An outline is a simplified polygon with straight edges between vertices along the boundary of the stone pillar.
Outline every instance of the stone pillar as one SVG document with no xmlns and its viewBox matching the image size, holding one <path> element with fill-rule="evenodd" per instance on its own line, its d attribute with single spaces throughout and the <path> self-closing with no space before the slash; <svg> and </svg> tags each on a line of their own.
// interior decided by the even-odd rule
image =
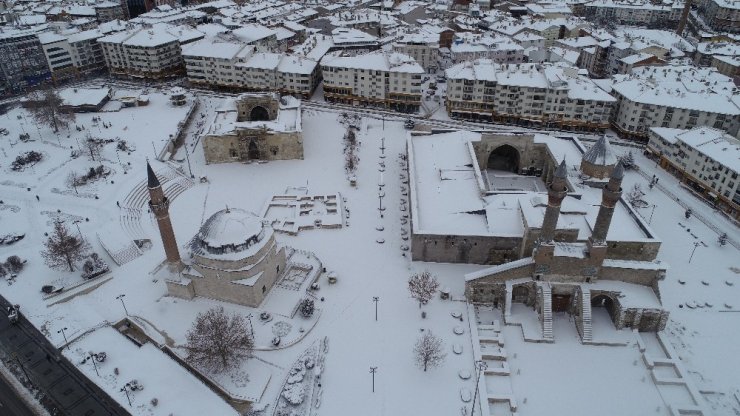
<svg viewBox="0 0 740 416">
<path fill-rule="evenodd" d="M 621 185 L 623 177 L 624 171 L 622 164 L 618 163 L 613 172 L 609 181 L 602 191 L 602 202 L 599 210 L 590 241 L 596 244 L 602 244 L 605 242 L 613 215 L 614 209 L 621 196 L 622 192 Z"/>
<path fill-rule="evenodd" d="M 563 160 L 555 172 L 553 180 L 548 189 L 548 203 L 543 221 L 541 230 L 540 241 L 545 243 L 553 241 L 559 215 L 561 204 L 567 193 L 566 176 L 567 178 L 567 168 L 565 164 L 565 160 Z"/>
<path fill-rule="evenodd" d="M 181 271 L 183 267 L 169 215 L 169 200 L 164 194 L 161 184 L 148 163 L 147 162 L 148 185 L 149 193 L 150 197 L 149 206 L 156 218 L 165 251 L 168 267 L 173 272 L 177 272 Z"/>
</svg>

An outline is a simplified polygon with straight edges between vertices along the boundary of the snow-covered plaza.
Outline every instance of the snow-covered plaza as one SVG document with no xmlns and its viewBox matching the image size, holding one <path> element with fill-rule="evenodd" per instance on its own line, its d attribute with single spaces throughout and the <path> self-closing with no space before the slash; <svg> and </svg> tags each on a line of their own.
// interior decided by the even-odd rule
<svg viewBox="0 0 740 416">
<path fill-rule="evenodd" d="M 517 319 L 522 325 L 505 325 L 499 311 L 466 302 L 464 275 L 487 267 L 479 265 L 411 262 L 406 150 L 408 133 L 401 118 L 357 112 L 357 166 L 351 182 L 345 170 L 343 110 L 307 105 L 302 109 L 304 159 L 246 163 L 205 164 L 200 132 L 227 98 L 214 94 L 188 94 L 185 106 L 171 105 L 166 91 L 122 91 L 114 88 L 114 98 L 145 95 L 149 104 L 76 115 L 76 120 L 55 134 L 50 127 L 35 123 L 29 113 L 18 105 L 0 117 L 9 134 L 0 137 L 0 235 L 25 235 L 20 241 L 0 246 L 0 260 L 15 254 L 27 261 L 24 270 L 0 289 L 85 374 L 134 415 L 226 415 L 246 412 L 249 402 L 256 415 L 277 415 L 294 407 L 299 415 L 490 415 L 594 414 L 607 415 L 673 415 L 679 407 L 723 416 L 740 413 L 739 355 L 740 249 L 733 244 L 717 244 L 720 229 L 734 242 L 740 241 L 739 227 L 696 197 L 638 149 L 613 141 L 618 153 L 633 152 L 638 169 L 625 172 L 624 192 L 640 183 L 646 205 L 638 210 L 662 243 L 657 259 L 668 264 L 666 279 L 660 282 L 660 300 L 671 316 L 665 331 L 658 334 L 615 329 L 608 316 L 594 312 L 594 338 L 615 341 L 596 345 L 581 344 L 574 322 L 564 312 L 553 316 L 553 343 L 525 342 L 528 325 L 538 325 L 536 312 L 522 308 Z M 275 226 L 277 243 L 296 248 L 294 261 L 311 265 L 317 276 L 284 276 L 257 309 L 201 297 L 190 300 L 171 297 L 160 274 L 165 254 L 155 218 L 148 209 L 146 162 L 151 163 L 171 204 L 169 214 L 181 253 L 212 213 L 232 207 L 267 216 Z M 187 333 L 198 314 L 216 306 L 248 318 L 255 344 L 252 357 L 224 373 L 208 373 L 183 365 Z M 49 269 L 39 254 L 55 220 L 63 220 L 70 230 L 80 234 L 111 268 L 109 272 L 88 281 L 75 273 Z M 421 334 L 429 331 L 441 337 L 446 358 L 439 367 L 423 371 L 414 364 L 413 346 Z M 408 276 L 426 270 L 437 276 L 448 300 L 437 294 L 423 308 L 408 295 Z M 338 211 L 328 215 L 323 201 L 302 220 L 297 207 L 281 210 L 276 197 L 289 193 L 338 199 Z M 487 174 L 492 187 L 545 189 L 540 181 Z M 82 185 L 71 185 L 69 173 L 83 174 L 103 164 L 105 174 Z M 32 151 L 41 153 L 42 160 L 15 172 L 10 165 L 17 156 Z M 294 311 L 305 297 L 315 298 L 316 312 L 308 319 Z M 96 367 L 83 360 L 89 351 L 106 352 L 107 360 Z M 93 153 L 85 144 L 90 137 L 105 139 Z M 169 142 L 180 135 L 185 143 L 171 155 Z M 133 379 L 145 387 L 139 391 L 124 390 Z M 479 378 L 477 359 L 487 363 Z M 300 394 L 288 386 L 303 382 Z M 54 293 L 41 293 L 44 285 L 53 286 Z M 660 186 L 648 187 L 654 174 Z M 694 215 L 685 219 L 686 208 L 691 207 Z"/>
</svg>

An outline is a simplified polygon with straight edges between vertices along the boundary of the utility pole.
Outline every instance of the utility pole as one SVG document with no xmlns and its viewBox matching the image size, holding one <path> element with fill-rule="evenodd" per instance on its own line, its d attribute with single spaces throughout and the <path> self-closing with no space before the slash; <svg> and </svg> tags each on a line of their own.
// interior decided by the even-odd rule
<svg viewBox="0 0 740 416">
<path fill-rule="evenodd" d="M 691 255 L 689 259 L 689 264 L 693 258 L 695 252 L 697 248 L 701 243 L 697 242 L 694 242 L 693 245 L 694 245 L 694 249 L 692 251 Z"/>
<path fill-rule="evenodd" d="M 374 388 L 375 384 L 375 375 L 377 371 L 378 367 L 377 366 L 373 367 L 371 366 L 370 368 L 370 372 L 372 376 L 372 391 L 374 394 L 375 390 Z"/>
<path fill-rule="evenodd" d="M 374 296 L 373 299 L 374 304 L 375 302 L 375 321 L 378 321 L 378 304 L 379 298 L 378 296 Z"/>
<path fill-rule="evenodd" d="M 68 329 L 67 327 L 64 327 L 57 331 L 57 333 L 61 333 L 63 336 L 65 341 L 65 345 L 68 346 L 69 343 L 66 337 L 66 335 L 64 331 Z M 62 351 L 63 349 L 65 347 L 62 347 Z"/>
<path fill-rule="evenodd" d="M 657 205 L 653 204 L 653 205 L 649 221 L 649 223 L 650 225 L 653 217 L 654 211 Z"/>
<path fill-rule="evenodd" d="M 117 296 L 116 299 L 120 300 L 123 306 L 126 316 L 128 316 L 129 315 L 123 299 L 126 295 L 125 294 L 121 294 Z"/>
<path fill-rule="evenodd" d="M 125 392 L 129 405 L 131 408 L 132 404 L 128 393 L 127 386 L 128 388 L 128 383 L 119 390 Z"/>
<path fill-rule="evenodd" d="M 474 396 L 472 404 L 471 416 L 473 416 L 475 411 L 477 398 L 479 390 L 480 379 L 481 375 L 487 368 L 487 364 L 482 360 L 480 361 L 476 361 L 475 363 L 478 373 L 476 377 L 476 387 Z"/>
</svg>

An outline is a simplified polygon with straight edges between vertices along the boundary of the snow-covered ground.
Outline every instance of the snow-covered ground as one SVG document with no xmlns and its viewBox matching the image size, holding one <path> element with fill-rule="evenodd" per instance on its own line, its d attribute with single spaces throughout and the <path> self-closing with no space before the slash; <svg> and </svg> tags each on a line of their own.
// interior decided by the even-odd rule
<svg viewBox="0 0 740 416">
<path fill-rule="evenodd" d="M 304 160 L 206 165 L 198 142 L 199 120 L 206 120 L 222 100 L 214 95 L 203 95 L 187 136 L 188 159 L 181 149 L 175 156 L 186 176 L 207 177 L 209 182 L 194 181 L 173 198 L 170 213 L 181 251 L 207 217 L 228 205 L 260 213 L 269 199 L 291 187 L 308 187 L 308 194 L 342 194 L 350 213 L 343 228 L 303 230 L 296 236 L 277 234 L 278 243 L 315 253 L 326 269 L 337 273 L 338 283 L 329 285 L 324 275 L 319 281 L 316 319 L 274 317 L 272 323 L 258 323 L 259 310 L 203 299 L 188 301 L 167 297 L 164 282 L 150 274 L 165 257 L 152 217 L 144 212 L 136 219 L 136 232 L 152 239 L 152 249 L 118 267 L 103 251 L 95 232 L 103 241 L 125 239 L 133 225 L 125 223 L 116 202 L 125 203 L 146 181 L 145 158 L 149 157 L 156 172 L 179 180 L 171 165 L 154 161 L 152 145 L 173 134 L 188 109 L 170 107 L 165 95 L 152 94 L 150 105 L 100 115 L 111 128 L 89 125 L 93 115 L 78 115 L 77 124 L 85 122 L 85 131 L 61 132 L 59 139 L 45 126 L 37 130 L 26 111 L 15 109 L 0 118 L 11 134 L 0 137 L 0 152 L 5 156 L 0 166 L 0 229 L 25 232 L 27 237 L 11 246 L 0 246 L 0 260 L 15 253 L 29 262 L 13 284 L 0 286 L 3 295 L 22 305 L 23 312 L 58 346 L 65 342 L 57 329 L 64 327 L 71 344 L 66 354 L 79 363 L 81 351 L 107 351 L 108 357 L 99 379 L 89 362 L 79 366 L 134 415 L 201 414 L 229 414 L 224 402 L 201 382 L 151 345 L 139 348 L 105 324 L 118 322 L 127 315 L 117 296 L 125 293 L 123 301 L 132 319 L 149 329 L 153 338 L 178 346 L 185 343 L 185 334 L 198 313 L 217 305 L 244 315 L 251 313 L 258 345 L 265 345 L 278 320 L 290 325 L 293 344 L 254 352 L 261 369 L 251 375 L 249 362 L 231 374 L 214 376 L 223 385 L 251 398 L 268 377 L 259 401 L 271 415 L 291 366 L 311 346 L 328 338 L 322 380 L 320 405 L 312 414 L 343 415 L 351 408 L 354 415 L 407 414 L 451 415 L 471 406 L 461 400 L 461 389 L 475 391 L 475 380 L 460 378 L 461 370 L 475 374 L 470 324 L 467 319 L 463 275 L 482 266 L 412 263 L 403 247 L 401 216 L 401 153 L 405 152 L 406 132 L 401 121 L 385 121 L 367 116 L 361 122 L 357 187 L 352 187 L 345 176 L 342 138 L 346 129 L 336 121 L 340 112 L 309 109 L 303 111 Z M 700 388 L 719 392 L 709 398 L 717 414 L 732 414 L 731 390 L 737 388 L 736 370 L 740 365 L 734 346 L 738 343 L 737 314 L 719 310 L 739 309 L 738 252 L 733 246 L 718 247 L 716 234 L 695 218 L 684 220 L 683 209 L 657 188 L 649 191 L 645 199 L 652 205 L 639 211 L 648 218 L 653 204 L 657 206 L 650 225 L 664 242 L 658 259 L 667 261 L 671 268 L 661 287 L 662 302 L 671 310 L 670 338 Z M 581 346 L 575 339 L 575 329 L 565 317 L 555 323 L 555 344 L 524 343 L 518 326 L 504 330 L 512 373 L 510 386 L 523 414 L 540 414 L 541 409 L 566 409 L 568 403 L 583 400 L 572 414 L 603 413 L 605 404 L 620 400 L 612 414 L 665 414 L 655 410 L 664 403 L 640 362 L 634 344 L 624 347 Z M 58 216 L 75 232 L 79 231 L 112 267 L 109 280 L 90 292 L 56 304 L 42 298 L 41 285 L 80 282 L 76 274 L 50 270 L 38 255 L 44 236 Z M 75 190 L 64 184 L 69 171 L 82 171 L 99 163 L 84 155 L 70 161 L 69 152 L 88 131 L 113 138 L 120 137 L 137 146 L 135 152 L 115 152 L 115 143 L 106 145 L 101 155 L 112 172 L 107 178 Z M 434 299 L 422 308 L 408 296 L 407 279 L 412 272 L 429 269 L 452 294 L 452 300 Z M 423 330 L 442 336 L 447 357 L 440 367 L 425 372 L 415 367 L 411 350 Z M 8 165 L 18 153 L 30 150 L 40 150 L 46 158 L 22 173 L 11 172 Z M 637 163 L 649 174 L 661 175 L 660 182 L 685 200 L 691 199 L 670 176 L 658 172 L 653 163 L 636 154 Z M 740 234 L 697 200 L 694 210 L 735 235 Z M 130 408 L 121 387 L 133 378 L 142 382 L 146 389 L 133 395 L 134 405 Z M 625 177 L 625 191 L 639 181 L 647 191 L 647 180 L 634 171 Z M 377 210 L 380 168 L 384 177 L 383 219 Z M 21 143 L 16 139 L 25 128 L 37 142 Z M 696 241 L 703 241 L 691 261 L 687 262 Z M 588 388 L 607 379 L 609 385 L 594 391 Z M 378 367 L 372 393 L 370 367 Z M 464 330 L 460 336 L 452 332 L 457 326 Z M 374 298 L 379 297 L 376 322 Z M 384 136 L 384 159 L 379 147 Z M 460 312 L 465 322 L 452 317 Z"/>
</svg>

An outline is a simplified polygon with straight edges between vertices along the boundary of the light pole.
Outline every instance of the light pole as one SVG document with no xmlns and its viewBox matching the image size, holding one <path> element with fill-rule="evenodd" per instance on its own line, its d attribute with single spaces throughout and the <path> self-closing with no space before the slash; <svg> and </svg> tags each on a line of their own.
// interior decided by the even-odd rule
<svg viewBox="0 0 740 416">
<path fill-rule="evenodd" d="M 373 299 L 374 304 L 375 302 L 375 319 L 377 322 L 378 318 L 378 304 L 379 298 L 378 296 L 374 296 Z"/>
<path fill-rule="evenodd" d="M 79 225 L 80 222 L 81 224 L 81 220 L 75 220 L 74 219 L 73 224 L 75 224 L 78 230 L 79 236 L 80 234 L 80 238 L 84 240 L 83 235 L 82 237 L 81 231 Z"/>
<path fill-rule="evenodd" d="M 480 378 L 481 374 L 487 369 L 487 365 L 484 361 L 480 360 L 479 361 L 475 361 L 475 365 L 478 372 L 476 379 L 476 387 L 472 405 L 471 416 L 473 415 L 476 407 L 476 403 L 479 390 Z"/>
<path fill-rule="evenodd" d="M 653 204 L 653 205 L 649 221 L 649 223 L 650 225 L 653 217 L 654 211 L 657 205 Z"/>
<path fill-rule="evenodd" d="M 83 363 L 88 360 L 92 361 L 92 363 L 98 377 L 100 377 L 100 375 L 95 362 L 98 356 L 98 354 L 91 351 L 89 351 L 87 356 L 83 361 Z"/>
<path fill-rule="evenodd" d="M 130 408 L 132 405 L 129 394 L 128 393 L 128 389 L 129 384 L 128 383 L 126 384 L 119 390 L 125 392 Z"/>
<path fill-rule="evenodd" d="M 61 333 L 63 335 L 65 342 L 65 346 L 69 344 L 68 339 L 67 341 L 66 335 L 64 331 L 68 329 L 67 327 L 64 327 L 57 331 L 57 333 Z M 64 347 L 63 347 L 59 350 L 63 350 Z"/>
<path fill-rule="evenodd" d="M 372 391 L 374 394 L 375 379 L 375 375 L 377 371 L 378 367 L 377 366 L 373 367 L 371 365 L 370 370 L 370 372 L 372 376 Z"/>
<path fill-rule="evenodd" d="M 19 365 L 21 369 L 26 377 L 27 380 L 32 384 L 33 384 L 23 364 L 20 360 L 16 352 L 13 352 L 12 355 L 15 359 Z"/>
<path fill-rule="evenodd" d="M 692 259 L 697 248 L 700 244 L 699 242 L 694 242 L 693 245 L 694 245 L 694 249 L 692 251 L 691 255 L 689 259 L 689 263 L 690 263 Z"/>
<path fill-rule="evenodd" d="M 128 316 L 129 315 L 123 299 L 126 295 L 125 294 L 121 294 L 117 296 L 116 299 L 120 300 L 123 306 L 126 316 Z"/>
<path fill-rule="evenodd" d="M 185 151 L 186 157 L 186 158 L 191 179 L 195 178 L 192 172 L 191 166 L 189 158 L 189 151 L 188 151 L 186 143 L 182 145 Z"/>
</svg>

